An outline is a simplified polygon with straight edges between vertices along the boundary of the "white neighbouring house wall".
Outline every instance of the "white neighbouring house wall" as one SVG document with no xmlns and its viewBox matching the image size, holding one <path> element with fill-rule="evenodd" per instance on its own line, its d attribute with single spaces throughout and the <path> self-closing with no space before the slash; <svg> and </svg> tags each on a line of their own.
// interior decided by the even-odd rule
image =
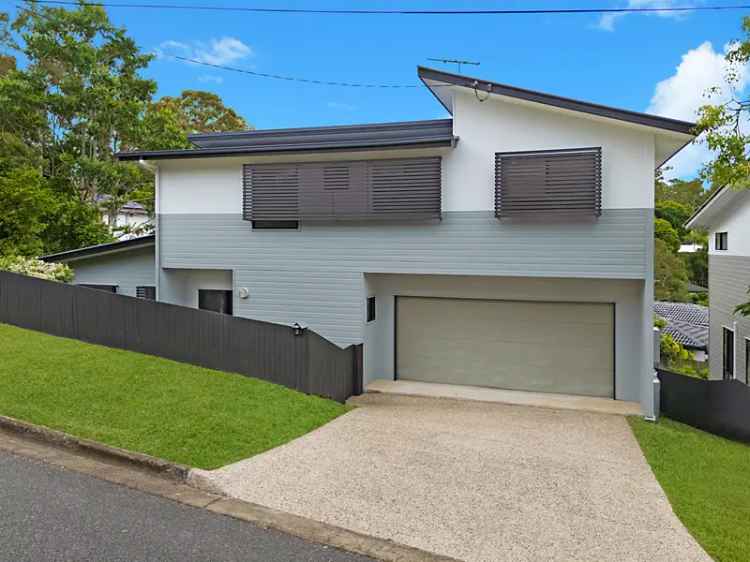
<svg viewBox="0 0 750 562">
<path fill-rule="evenodd" d="M 720 256 L 735 256 L 750 257 L 750 189 L 743 192 L 729 193 L 729 202 L 722 207 L 711 221 L 709 232 L 709 254 Z M 715 235 L 719 232 L 728 232 L 728 250 L 717 250 L 715 246 Z"/>
</svg>

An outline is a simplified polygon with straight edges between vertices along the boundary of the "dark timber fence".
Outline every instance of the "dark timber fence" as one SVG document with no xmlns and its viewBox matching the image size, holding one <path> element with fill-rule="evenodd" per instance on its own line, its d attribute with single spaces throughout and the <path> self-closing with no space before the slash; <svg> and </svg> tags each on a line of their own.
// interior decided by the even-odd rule
<svg viewBox="0 0 750 562">
<path fill-rule="evenodd" d="M 53 282 L 0 271 L 0 322 L 51 334 L 158 356 L 192 364 L 259 378 L 307 393 L 325 396 L 341 401 L 362 392 L 362 345 L 342 349 L 310 330 L 304 330 L 298 336 L 290 326 L 242 318 L 201 310 L 109 293 L 99 290 Z"/>
<path fill-rule="evenodd" d="M 658 375 L 661 382 L 661 412 L 673 419 L 712 433 L 732 439 L 750 443 L 750 387 L 737 380 L 703 380 L 658 369 Z"/>
</svg>

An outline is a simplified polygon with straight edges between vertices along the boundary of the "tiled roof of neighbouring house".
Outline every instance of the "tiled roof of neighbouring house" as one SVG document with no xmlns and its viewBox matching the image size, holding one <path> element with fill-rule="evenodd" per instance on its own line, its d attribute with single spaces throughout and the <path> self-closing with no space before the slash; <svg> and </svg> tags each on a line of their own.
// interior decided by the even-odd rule
<svg viewBox="0 0 750 562">
<path fill-rule="evenodd" d="M 709 312 L 708 307 L 689 303 L 680 303 L 657 301 L 654 305 L 654 312 L 668 322 L 664 331 L 672 336 L 677 342 L 689 347 L 707 350 L 709 329 Z"/>
</svg>

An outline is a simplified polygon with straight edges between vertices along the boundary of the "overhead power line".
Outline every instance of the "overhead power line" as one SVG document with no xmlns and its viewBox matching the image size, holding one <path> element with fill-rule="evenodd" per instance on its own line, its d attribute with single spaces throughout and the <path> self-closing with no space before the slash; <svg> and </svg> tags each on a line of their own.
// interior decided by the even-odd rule
<svg viewBox="0 0 750 562">
<path fill-rule="evenodd" d="M 181 61 L 232 72 L 245 74 L 262 78 L 321 85 L 360 88 L 405 89 L 408 88 L 418 88 L 423 86 L 423 84 L 388 84 L 366 83 L 335 81 L 330 81 L 302 78 L 268 73 L 258 72 L 246 69 L 210 63 L 191 58 L 174 55 L 166 55 L 169 57 Z"/>
<path fill-rule="evenodd" d="M 638 13 L 696 12 L 742 10 L 750 10 L 750 4 L 734 5 L 712 5 L 644 7 L 604 8 L 591 7 L 587 8 L 532 8 L 510 9 L 396 9 L 331 9 L 258 7 L 178 4 L 174 3 L 140 3 L 91 1 L 88 5 L 111 8 L 176 10 L 288 14 L 349 15 L 521 15 L 546 14 L 615 14 Z M 38 4 L 50 5 L 79 6 L 76 0 L 36 0 Z"/>
</svg>

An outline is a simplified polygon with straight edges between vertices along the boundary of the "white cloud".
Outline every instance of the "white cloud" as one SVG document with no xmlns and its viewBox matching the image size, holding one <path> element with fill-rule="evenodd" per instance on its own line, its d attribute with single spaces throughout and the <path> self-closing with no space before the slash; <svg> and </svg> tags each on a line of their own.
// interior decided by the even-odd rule
<svg viewBox="0 0 750 562">
<path fill-rule="evenodd" d="M 357 107 L 353 105 L 345 103 L 331 101 L 327 103 L 327 107 L 334 109 L 346 111 L 353 111 L 357 109 Z"/>
<path fill-rule="evenodd" d="M 628 0 L 626 7 L 634 9 L 670 7 L 679 7 L 685 4 L 677 0 Z M 598 22 L 597 27 L 602 30 L 607 31 L 614 31 L 615 23 L 629 14 L 625 12 L 603 13 Z M 651 12 L 641 12 L 641 14 L 657 16 L 666 18 L 679 19 L 685 16 L 688 12 L 672 12 L 660 10 L 656 10 Z"/>
<path fill-rule="evenodd" d="M 157 57 L 161 59 L 177 56 L 193 59 L 199 62 L 216 65 L 225 65 L 254 55 L 252 48 L 236 38 L 226 36 L 219 38 L 213 38 L 207 42 L 197 41 L 187 43 L 171 40 L 164 41 L 154 50 Z"/>
<path fill-rule="evenodd" d="M 223 77 L 215 75 L 204 74 L 198 77 L 198 81 L 205 83 L 209 83 L 222 84 L 223 82 Z"/>
<path fill-rule="evenodd" d="M 748 67 L 737 68 L 736 82 L 731 85 L 726 82 L 728 66 L 724 55 L 731 45 L 726 45 L 722 52 L 715 51 L 711 43 L 707 41 L 684 54 L 673 75 L 657 83 L 647 112 L 677 119 L 692 121 L 696 119 L 698 110 L 701 106 L 709 103 L 713 104 L 725 102 L 732 98 L 734 92 L 742 92 L 750 81 L 750 73 Z M 699 142 L 686 147 L 668 163 L 673 168 L 665 174 L 670 177 L 691 177 L 700 169 L 701 165 L 711 158 L 711 153 L 705 145 Z M 717 87 L 717 91 L 709 92 L 713 87 Z"/>
</svg>

